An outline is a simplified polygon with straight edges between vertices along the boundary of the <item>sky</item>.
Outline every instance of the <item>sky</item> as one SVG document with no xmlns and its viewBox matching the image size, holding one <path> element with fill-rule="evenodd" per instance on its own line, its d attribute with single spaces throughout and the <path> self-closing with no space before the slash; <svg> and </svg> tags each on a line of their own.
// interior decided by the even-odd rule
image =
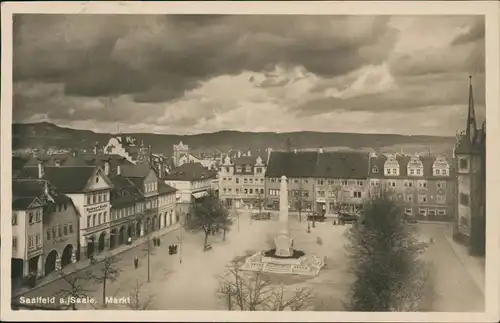
<svg viewBox="0 0 500 323">
<path fill-rule="evenodd" d="M 206 133 L 222 130 L 287 132 L 302 131 L 414 134 L 450 136 L 464 129 L 467 114 L 469 75 L 472 76 L 476 113 L 481 122 L 485 117 L 485 29 L 483 16 L 363 16 L 165 15 L 48 15 L 24 15 L 14 16 L 13 53 L 13 121 L 27 123 L 47 121 L 61 126 L 105 132 L 146 132 L 180 134 Z"/>
</svg>

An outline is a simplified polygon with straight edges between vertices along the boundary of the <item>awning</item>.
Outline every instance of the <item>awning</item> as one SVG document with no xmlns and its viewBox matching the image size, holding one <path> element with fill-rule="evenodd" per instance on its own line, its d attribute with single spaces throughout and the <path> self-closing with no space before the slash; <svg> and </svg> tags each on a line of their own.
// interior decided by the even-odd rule
<svg viewBox="0 0 500 323">
<path fill-rule="evenodd" d="M 192 193 L 192 195 L 195 199 L 199 199 L 199 198 L 207 196 L 209 194 L 205 191 L 201 191 L 201 192 Z"/>
</svg>

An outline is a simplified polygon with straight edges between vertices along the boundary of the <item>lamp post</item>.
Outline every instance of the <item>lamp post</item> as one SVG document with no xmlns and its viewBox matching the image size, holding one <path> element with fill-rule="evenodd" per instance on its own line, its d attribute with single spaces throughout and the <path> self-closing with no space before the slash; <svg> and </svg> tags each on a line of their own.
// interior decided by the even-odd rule
<svg viewBox="0 0 500 323">
<path fill-rule="evenodd" d="M 177 241 L 178 239 L 180 249 L 179 252 L 179 263 L 182 264 L 182 255 L 183 243 L 184 237 L 183 235 L 179 235 L 178 237 L 177 235 Z"/>
</svg>

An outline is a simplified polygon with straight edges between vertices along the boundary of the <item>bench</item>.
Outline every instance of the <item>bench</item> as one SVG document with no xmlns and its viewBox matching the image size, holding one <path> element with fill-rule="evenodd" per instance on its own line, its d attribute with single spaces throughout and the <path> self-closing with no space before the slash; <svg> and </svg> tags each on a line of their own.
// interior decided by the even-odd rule
<svg viewBox="0 0 500 323">
<path fill-rule="evenodd" d="M 204 251 L 207 251 L 212 249 L 212 245 L 210 244 L 209 244 L 204 247 Z"/>
</svg>

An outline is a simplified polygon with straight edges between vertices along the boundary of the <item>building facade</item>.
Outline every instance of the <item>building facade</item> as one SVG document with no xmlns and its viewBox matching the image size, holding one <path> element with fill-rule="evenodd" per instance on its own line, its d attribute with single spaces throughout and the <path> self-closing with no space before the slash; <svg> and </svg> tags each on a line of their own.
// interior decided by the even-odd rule
<svg viewBox="0 0 500 323">
<path fill-rule="evenodd" d="M 226 206 L 238 208 L 259 208 L 259 202 L 263 208 L 265 202 L 265 175 L 267 166 L 265 160 L 259 155 L 254 156 L 244 156 L 236 157 L 232 159 L 227 155 L 219 167 L 220 198 L 225 201 Z"/>
<path fill-rule="evenodd" d="M 34 272 L 37 276 L 43 276 L 43 225 L 42 221 L 43 217 L 43 202 L 37 197 L 16 196 L 17 192 L 13 190 L 12 213 L 12 253 L 11 274 L 14 279 L 25 277 Z"/>
<path fill-rule="evenodd" d="M 184 223 L 186 217 L 189 213 L 190 208 L 193 202 L 206 196 L 213 190 L 213 180 L 218 176 L 217 172 L 206 168 L 201 163 L 186 163 L 172 170 L 168 175 L 164 177 L 164 183 L 176 189 L 176 208 L 174 220 L 174 224 L 180 221 Z M 218 195 L 218 192 L 213 192 L 217 195 Z"/>
<path fill-rule="evenodd" d="M 416 155 L 412 156 L 399 154 L 392 154 L 388 155 L 373 155 L 371 159 L 370 180 L 370 194 L 377 195 L 382 189 L 401 206 L 406 216 L 426 220 L 449 221 L 453 218 L 455 208 L 454 204 L 455 198 L 454 193 L 455 185 L 453 169 L 445 156 L 436 156 L 428 155 L 422 156 Z"/>
<path fill-rule="evenodd" d="M 24 167 L 18 178 L 31 179 L 42 179 L 46 180 L 56 188 L 60 193 L 68 196 L 73 202 L 80 215 L 79 230 L 79 251 L 80 259 L 85 259 L 96 253 L 102 252 L 109 246 L 110 228 L 110 192 L 112 187 L 112 183 L 101 168 L 96 166 L 45 166 L 41 163 L 36 167 Z"/>
<path fill-rule="evenodd" d="M 456 165 L 456 178 L 457 184 L 455 193 L 457 197 L 456 205 L 457 213 L 454 219 L 454 236 L 465 243 L 469 245 L 472 253 L 480 255 L 485 255 L 486 215 L 486 126 L 484 122 L 481 128 L 478 128 L 475 113 L 472 84 L 472 81 L 469 86 L 469 99 L 467 123 L 465 131 L 457 135 L 457 139 L 454 151 L 454 158 Z"/>
</svg>

